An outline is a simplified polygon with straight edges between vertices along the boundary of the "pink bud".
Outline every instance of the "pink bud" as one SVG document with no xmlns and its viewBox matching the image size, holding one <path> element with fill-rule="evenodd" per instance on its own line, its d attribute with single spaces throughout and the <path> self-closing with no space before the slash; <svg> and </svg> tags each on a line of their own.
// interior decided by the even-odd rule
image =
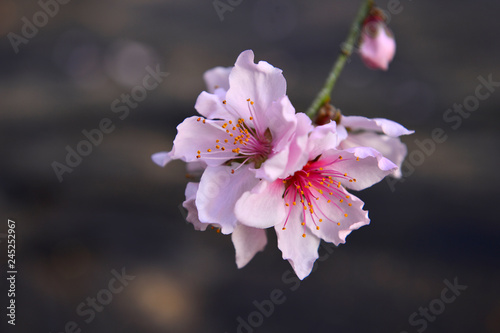
<svg viewBox="0 0 500 333">
<path fill-rule="evenodd" d="M 380 18 L 369 17 L 363 26 L 360 47 L 360 54 L 363 61 L 368 68 L 387 70 L 389 62 L 391 62 L 395 54 L 396 45 L 392 31 L 387 26 Z"/>
</svg>

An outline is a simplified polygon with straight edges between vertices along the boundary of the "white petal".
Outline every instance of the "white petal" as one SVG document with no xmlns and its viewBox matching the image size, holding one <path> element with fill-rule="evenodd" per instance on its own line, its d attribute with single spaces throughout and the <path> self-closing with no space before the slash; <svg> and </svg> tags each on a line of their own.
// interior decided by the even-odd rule
<svg viewBox="0 0 500 333">
<path fill-rule="evenodd" d="M 237 267 L 240 268 L 244 267 L 255 255 L 258 252 L 263 251 L 267 242 L 267 238 L 265 229 L 260 229 L 248 227 L 244 225 L 238 224 L 235 228 L 231 236 L 232 241 L 235 248 L 235 254 Z"/>
<path fill-rule="evenodd" d="M 248 226 L 258 228 L 268 228 L 282 222 L 286 218 L 285 205 L 283 198 L 284 184 L 280 181 L 270 182 L 263 180 L 250 191 L 245 192 L 237 202 L 235 208 L 235 213 L 239 222 Z"/>
<path fill-rule="evenodd" d="M 259 181 L 249 169 L 247 166 L 243 166 L 232 174 L 231 170 L 237 168 L 230 166 L 217 166 L 215 167 L 207 167 L 200 180 L 200 186 L 196 198 L 196 204 L 198 211 L 200 221 L 206 223 L 216 223 L 220 225 L 222 233 L 227 234 L 231 233 L 236 225 L 237 220 L 233 210 L 236 202 L 244 192 L 248 191 L 254 187 Z"/>
</svg>

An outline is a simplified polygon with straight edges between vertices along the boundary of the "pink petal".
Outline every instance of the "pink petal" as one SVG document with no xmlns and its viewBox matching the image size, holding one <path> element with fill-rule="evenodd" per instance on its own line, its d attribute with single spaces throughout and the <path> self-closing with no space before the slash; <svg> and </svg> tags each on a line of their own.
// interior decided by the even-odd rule
<svg viewBox="0 0 500 333">
<path fill-rule="evenodd" d="M 344 196 L 341 203 L 338 199 L 334 202 L 328 203 L 326 198 L 322 197 L 316 202 L 315 213 L 317 215 L 313 221 L 310 214 L 306 214 L 306 224 L 313 234 L 326 241 L 338 245 L 345 242 L 346 236 L 353 230 L 357 229 L 362 226 L 369 224 L 368 212 L 362 209 L 364 204 L 360 199 L 344 190 Z M 318 222 L 321 217 L 322 222 Z M 315 227 L 318 226 L 319 230 Z"/>
<path fill-rule="evenodd" d="M 220 225 L 222 233 L 227 234 L 231 233 L 236 225 L 237 219 L 234 212 L 234 207 L 237 200 L 241 197 L 243 193 L 253 188 L 259 181 L 254 176 L 253 172 L 249 171 L 248 167 L 244 166 L 238 169 L 232 175 L 231 171 L 236 166 L 217 166 L 215 167 L 207 167 L 201 178 L 198 192 L 196 198 L 196 204 L 200 221 L 206 223 L 216 223 Z"/>
<path fill-rule="evenodd" d="M 286 82 L 281 70 L 272 66 L 268 62 L 261 61 L 257 64 L 254 63 L 254 56 L 253 51 L 248 50 L 241 53 L 238 58 L 233 69 L 230 74 L 229 79 L 230 87 L 227 93 L 227 104 L 235 110 L 246 120 L 251 116 L 247 99 L 254 101 L 254 107 L 257 114 L 256 118 L 266 117 L 264 116 L 273 101 L 278 101 L 286 94 Z M 258 128 L 264 132 L 265 128 Z"/>
<path fill-rule="evenodd" d="M 227 111 L 226 106 L 222 103 L 225 98 L 225 94 L 211 94 L 204 91 L 199 95 L 195 104 L 195 108 L 199 114 L 209 119 L 218 119 L 233 120 L 235 119 L 234 115 Z M 222 89 L 218 89 L 217 92 L 218 93 L 222 92 Z"/>
<path fill-rule="evenodd" d="M 354 134 L 350 134 L 348 138 L 341 142 L 340 148 L 343 149 L 351 148 L 361 146 L 368 146 L 373 148 L 380 152 L 385 157 L 398 166 L 397 170 L 393 171 L 391 175 L 397 178 L 401 178 L 401 166 L 407 153 L 407 146 L 398 138 L 382 135 L 372 132 L 364 132 L 366 133 Z"/>
<path fill-rule="evenodd" d="M 208 92 L 213 93 L 216 89 L 223 88 L 226 92 L 229 88 L 229 75 L 233 67 L 222 67 L 218 66 L 205 72 L 203 77 L 207 87 Z"/>
<path fill-rule="evenodd" d="M 162 167 L 163 167 L 169 163 L 172 159 L 171 157 L 172 153 L 173 152 L 159 152 L 154 154 L 150 157 L 152 158 L 153 162 Z"/>
<path fill-rule="evenodd" d="M 238 268 L 242 268 L 254 257 L 257 252 L 263 251 L 267 243 L 267 238 L 265 229 L 260 229 L 248 227 L 244 225 L 238 224 L 235 228 L 231 236 L 232 241 L 235 248 L 236 255 L 236 263 Z"/>
<path fill-rule="evenodd" d="M 278 242 L 278 248 L 282 251 L 283 259 L 288 260 L 297 275 L 301 280 L 308 276 L 312 270 L 315 261 L 318 257 L 318 248 L 321 240 L 313 234 L 312 234 L 310 230 L 301 225 L 301 219 L 302 217 L 300 209 L 292 209 L 291 215 L 286 225 L 286 230 L 283 230 L 284 225 L 284 221 L 278 225 L 275 226 Z M 301 236 L 305 233 L 306 237 Z"/>
<path fill-rule="evenodd" d="M 180 159 L 186 162 L 202 161 L 211 166 L 220 165 L 235 155 L 231 152 L 232 146 L 228 144 L 225 151 L 215 151 L 216 139 L 226 138 L 226 133 L 221 127 L 224 121 L 207 121 L 204 125 L 202 121 L 198 121 L 199 117 L 194 116 L 186 119 L 177 127 L 178 133 L 174 141 L 174 149 L 171 158 Z M 207 155 L 208 148 L 214 151 L 211 155 Z M 201 158 L 197 159 L 197 151 L 201 151 Z M 206 157 L 216 156 L 216 159 Z"/>
<path fill-rule="evenodd" d="M 258 228 L 268 228 L 282 222 L 286 218 L 286 214 L 284 206 L 284 202 L 282 198 L 284 190 L 284 184 L 280 181 L 270 182 L 263 180 L 250 191 L 245 192 L 236 203 L 235 210 L 235 214 L 239 222 L 248 226 Z"/>
<path fill-rule="evenodd" d="M 308 134 L 312 129 L 311 121 L 305 114 L 301 113 L 292 115 L 294 122 L 287 122 L 284 120 L 276 120 L 270 121 L 270 129 L 274 128 L 280 123 L 290 127 L 277 130 L 273 135 L 274 153 L 264 162 L 260 168 L 255 170 L 256 177 L 270 181 L 273 181 L 279 178 L 285 178 L 301 168 L 307 161 L 308 156 L 305 148 L 307 144 Z"/>
<path fill-rule="evenodd" d="M 341 121 L 341 125 L 348 127 L 354 130 L 369 130 L 377 132 L 382 132 L 387 135 L 391 137 L 397 137 L 403 135 L 409 135 L 415 132 L 408 130 L 400 124 L 388 119 L 378 118 L 371 119 L 359 116 L 342 116 Z"/>
<path fill-rule="evenodd" d="M 182 205 L 188 212 L 186 219 L 189 222 L 194 226 L 195 230 L 205 231 L 209 224 L 200 222 L 198 216 L 198 212 L 195 203 L 196 194 L 200 183 L 189 182 L 186 187 L 185 193 L 186 199 Z"/>
<path fill-rule="evenodd" d="M 381 180 L 386 176 L 390 174 L 397 169 L 397 166 L 389 160 L 383 157 L 381 153 L 372 148 L 362 147 L 357 147 L 344 150 L 331 150 L 322 154 L 322 159 L 329 161 L 336 161 L 331 168 L 341 173 L 346 173 L 348 177 L 356 179 L 356 181 L 349 182 L 347 181 L 341 183 L 346 187 L 356 190 L 361 190 L 371 186 Z"/>
<path fill-rule="evenodd" d="M 314 160 L 317 156 L 321 155 L 324 151 L 337 148 L 340 141 L 345 137 L 339 137 L 337 130 L 336 122 L 334 121 L 327 124 L 315 127 L 309 136 L 308 144 L 307 148 L 309 160 Z M 346 135 L 345 130 L 342 134 Z"/>
</svg>

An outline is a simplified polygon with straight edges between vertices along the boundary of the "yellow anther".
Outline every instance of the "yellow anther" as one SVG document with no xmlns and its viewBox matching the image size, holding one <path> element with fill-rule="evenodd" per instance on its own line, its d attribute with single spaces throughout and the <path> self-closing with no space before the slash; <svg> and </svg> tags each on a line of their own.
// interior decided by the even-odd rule
<svg viewBox="0 0 500 333">
<path fill-rule="evenodd" d="M 233 169 L 232 168 L 231 173 L 234 174 L 235 170 Z"/>
<path fill-rule="evenodd" d="M 333 192 L 329 192 L 329 195 L 333 195 Z"/>
<path fill-rule="evenodd" d="M 304 203 L 304 200 L 302 199 L 299 201 L 302 203 Z"/>
<path fill-rule="evenodd" d="M 294 207 L 296 204 L 295 200 L 293 203 Z"/>
<path fill-rule="evenodd" d="M 253 117 L 251 117 L 248 119 L 252 121 L 253 119 Z"/>
<path fill-rule="evenodd" d="M 302 222 L 301 225 L 304 226 L 305 224 L 305 222 Z"/>
<path fill-rule="evenodd" d="M 348 206 L 352 206 L 352 203 L 348 203 Z"/>
<path fill-rule="evenodd" d="M 232 121 L 230 120 L 227 122 L 230 124 L 232 124 Z"/>
<path fill-rule="evenodd" d="M 321 168 L 320 166 L 319 170 L 323 170 L 322 166 Z"/>
<path fill-rule="evenodd" d="M 199 150 L 198 149 L 197 154 L 201 154 L 201 151 Z"/>
<path fill-rule="evenodd" d="M 313 214 L 314 212 L 312 208 L 310 208 L 310 213 Z"/>
<path fill-rule="evenodd" d="M 345 197 L 348 199 L 351 197 L 348 195 Z"/>
<path fill-rule="evenodd" d="M 220 149 L 220 146 L 218 145 L 216 145 L 216 149 Z"/>
<path fill-rule="evenodd" d="M 281 182 L 285 183 L 288 181 L 284 180 Z"/>
<path fill-rule="evenodd" d="M 359 161 L 359 157 L 356 157 L 356 161 Z"/>
<path fill-rule="evenodd" d="M 346 214 L 344 214 L 345 217 L 349 217 L 348 216 L 347 212 Z"/>
<path fill-rule="evenodd" d="M 320 227 L 318 226 L 316 226 L 316 230 L 320 230 Z"/>
<path fill-rule="evenodd" d="M 197 118 L 198 123 L 201 119 L 200 116 L 199 118 Z"/>
<path fill-rule="evenodd" d="M 337 225 L 340 226 L 340 222 L 338 222 Z"/>
<path fill-rule="evenodd" d="M 221 150 L 224 151 L 225 149 L 225 147 L 221 147 Z"/>
<path fill-rule="evenodd" d="M 211 152 L 211 149 L 207 149 L 207 152 Z"/>
<path fill-rule="evenodd" d="M 204 118 L 202 122 L 203 122 L 204 125 L 206 122 L 206 120 Z"/>
<path fill-rule="evenodd" d="M 320 189 L 317 191 L 321 194 L 323 194 L 323 191 Z"/>
<path fill-rule="evenodd" d="M 340 199 L 339 202 L 342 203 L 343 201 L 343 199 Z"/>
<path fill-rule="evenodd" d="M 217 229 L 217 231 L 215 232 L 220 233 L 221 231 L 221 229 Z"/>
<path fill-rule="evenodd" d="M 347 173 L 344 173 L 344 176 L 347 176 Z"/>
<path fill-rule="evenodd" d="M 228 139 L 224 139 L 224 142 L 227 143 L 228 143 Z"/>
<path fill-rule="evenodd" d="M 307 210 L 307 207 L 305 206 L 302 207 L 304 208 L 302 209 Z"/>
<path fill-rule="evenodd" d="M 254 105 L 254 102 L 252 101 L 249 103 L 252 105 Z"/>
<path fill-rule="evenodd" d="M 327 199 L 327 203 L 330 203 L 331 202 L 330 198 L 328 201 Z"/>
<path fill-rule="evenodd" d="M 226 100 L 223 100 L 222 103 L 225 104 L 226 104 Z"/>
<path fill-rule="evenodd" d="M 324 220 L 320 219 L 319 218 L 319 222 L 322 222 Z"/>
<path fill-rule="evenodd" d="M 342 160 L 343 158 L 343 157 L 339 155 L 339 159 Z"/>
<path fill-rule="evenodd" d="M 357 179 L 353 178 L 353 181 L 356 182 L 356 180 Z"/>
<path fill-rule="evenodd" d="M 317 197 L 316 200 L 319 200 L 319 197 Z"/>
<path fill-rule="evenodd" d="M 302 237 L 305 238 L 306 236 L 306 234 L 303 234 Z"/>
<path fill-rule="evenodd" d="M 247 99 L 248 103 L 251 99 L 249 98 Z"/>
<path fill-rule="evenodd" d="M 288 203 L 284 204 L 288 207 L 289 207 L 289 204 Z"/>
<path fill-rule="evenodd" d="M 282 230 L 286 230 L 285 226 L 284 228 L 283 226 Z"/>
<path fill-rule="evenodd" d="M 308 182 L 308 185 L 311 186 L 312 186 L 311 182 Z"/>
<path fill-rule="evenodd" d="M 339 182 L 337 186 L 339 189 L 341 187 L 341 183 Z"/>
</svg>

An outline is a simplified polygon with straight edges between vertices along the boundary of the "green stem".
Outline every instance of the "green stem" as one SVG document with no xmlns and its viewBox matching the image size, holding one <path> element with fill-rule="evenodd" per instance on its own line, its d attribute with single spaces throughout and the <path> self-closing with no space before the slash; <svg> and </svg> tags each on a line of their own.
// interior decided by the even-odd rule
<svg viewBox="0 0 500 333">
<path fill-rule="evenodd" d="M 330 101 L 330 96 L 336 82 L 341 72 L 352 53 L 360 37 L 363 22 L 370 12 L 374 4 L 374 0 L 364 0 L 359 10 L 355 19 L 352 24 L 348 35 L 346 41 L 342 44 L 340 53 L 323 87 L 309 108 L 306 114 L 312 119 L 313 119 L 320 108 Z"/>
</svg>

